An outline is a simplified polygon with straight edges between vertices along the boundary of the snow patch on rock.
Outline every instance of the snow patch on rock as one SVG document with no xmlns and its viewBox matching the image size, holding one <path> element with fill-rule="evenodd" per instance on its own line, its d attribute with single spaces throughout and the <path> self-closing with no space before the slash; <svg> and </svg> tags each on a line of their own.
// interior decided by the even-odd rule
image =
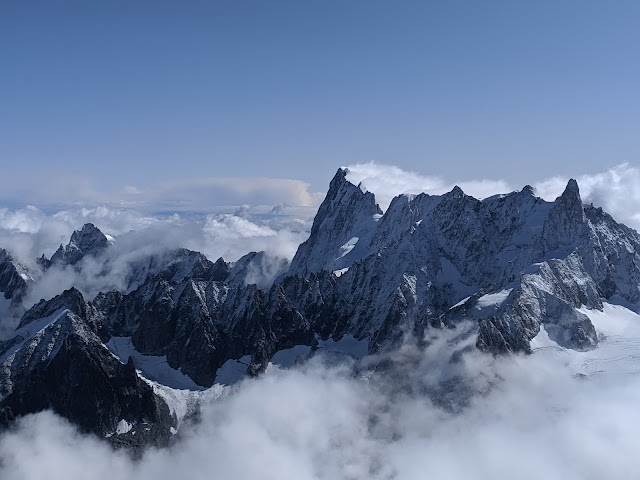
<svg viewBox="0 0 640 480">
<path fill-rule="evenodd" d="M 246 355 L 238 359 L 232 359 L 228 360 L 217 370 L 216 374 L 215 383 L 223 385 L 231 385 L 245 378 L 246 378 L 248 368 L 251 362 L 251 355 Z"/>
<path fill-rule="evenodd" d="M 133 358 L 137 370 L 145 377 L 175 389 L 202 390 L 203 388 L 195 383 L 191 378 L 184 374 L 179 370 L 173 368 L 169 365 L 165 356 L 156 356 L 144 355 L 137 351 L 134 346 L 130 337 L 112 337 L 105 346 L 123 363 L 127 363 L 129 357 Z"/>
</svg>

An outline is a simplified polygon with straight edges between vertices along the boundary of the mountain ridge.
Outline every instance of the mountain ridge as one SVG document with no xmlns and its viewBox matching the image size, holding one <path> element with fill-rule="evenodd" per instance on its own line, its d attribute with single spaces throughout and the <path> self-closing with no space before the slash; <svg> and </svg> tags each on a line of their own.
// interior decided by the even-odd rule
<svg viewBox="0 0 640 480">
<path fill-rule="evenodd" d="M 103 355 L 111 338 L 128 338 L 139 354 L 165 358 L 169 367 L 182 373 L 204 389 L 216 383 L 230 361 L 244 368 L 246 375 L 258 375 L 285 352 L 304 346 L 311 356 L 321 346 L 347 338 L 365 345 L 370 354 L 393 348 L 409 333 L 420 340 L 429 329 L 453 329 L 471 319 L 478 349 L 492 354 L 529 353 L 531 340 L 544 328 L 550 338 L 566 348 L 581 350 L 596 348 L 599 341 L 594 327 L 581 308 L 602 310 L 602 299 L 619 299 L 637 308 L 640 304 L 640 236 L 598 208 L 583 204 L 576 180 L 570 180 L 562 194 L 552 203 L 536 197 L 532 188 L 479 200 L 467 195 L 458 187 L 442 195 L 397 195 L 383 214 L 372 193 L 348 182 L 346 169 L 338 169 L 315 218 L 308 240 L 302 243 L 290 264 L 280 261 L 269 274 L 276 281 L 258 286 L 248 281 L 250 268 L 265 269 L 264 254 L 252 252 L 233 264 L 220 259 L 213 263 L 198 253 L 184 249 L 140 262 L 124 291 L 103 292 L 87 302 L 77 290 L 65 291 L 64 306 L 72 317 L 71 328 L 91 333 L 91 348 Z M 19 329 L 46 318 L 61 308 L 59 296 L 36 305 L 23 315 Z M 0 397 L 0 408 L 11 408 L 11 416 L 25 414 L 19 403 Z M 167 431 L 176 425 L 157 413 L 160 430 Z M 0 352 L 17 347 L 15 342 L 0 344 Z M 113 425 L 118 419 L 106 413 L 104 424 Z M 106 380 L 118 384 L 120 377 L 115 373 Z M 87 227 L 91 238 L 100 238 L 92 227 Z M 94 252 L 94 248 L 78 248 L 71 251 Z M 133 360 L 120 358 L 121 364 L 128 365 Z M 452 359 L 459 353 L 452 345 Z M 75 412 L 62 412 L 71 419 Z"/>
</svg>

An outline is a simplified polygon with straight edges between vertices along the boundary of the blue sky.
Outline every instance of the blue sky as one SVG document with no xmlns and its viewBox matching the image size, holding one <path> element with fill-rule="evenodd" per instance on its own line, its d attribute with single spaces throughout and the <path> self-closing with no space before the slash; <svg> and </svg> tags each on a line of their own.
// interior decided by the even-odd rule
<svg viewBox="0 0 640 480">
<path fill-rule="evenodd" d="M 142 189 L 163 182 L 206 177 L 269 177 L 299 179 L 311 183 L 311 191 L 322 191 L 339 165 L 374 161 L 453 180 L 502 179 L 517 186 L 552 176 L 598 172 L 623 162 L 636 163 L 640 155 L 640 2 L 632 1 L 230 1 L 29 1 L 0 2 L 0 163 L 4 177 L 20 184 L 26 197 L 48 179 L 79 178 L 108 191 L 130 186 Z"/>
</svg>

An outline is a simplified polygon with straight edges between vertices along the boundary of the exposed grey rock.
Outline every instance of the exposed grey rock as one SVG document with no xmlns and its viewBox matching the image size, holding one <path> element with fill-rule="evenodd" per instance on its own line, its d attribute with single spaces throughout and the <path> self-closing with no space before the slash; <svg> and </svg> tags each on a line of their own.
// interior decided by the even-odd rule
<svg viewBox="0 0 640 480">
<path fill-rule="evenodd" d="M 126 292 L 133 291 L 153 277 L 159 276 L 171 283 L 179 283 L 186 278 L 191 278 L 197 280 L 225 281 L 229 276 L 231 271 L 231 266 L 220 257 L 214 264 L 201 253 L 183 248 L 179 248 L 146 256 L 132 263 L 126 281 Z"/>
<path fill-rule="evenodd" d="M 69 242 L 66 246 L 61 245 L 51 258 L 50 264 L 58 264 L 75 265 L 88 255 L 95 257 L 103 253 L 109 246 L 109 242 L 106 236 L 97 228 L 92 223 L 87 223 L 78 231 L 74 231 Z"/>
<path fill-rule="evenodd" d="M 17 302 L 22 298 L 30 284 L 33 280 L 29 274 L 27 269 L 14 260 L 12 256 L 5 250 L 0 248 L 0 291 L 6 299 L 11 299 Z"/>
<path fill-rule="evenodd" d="M 301 244 L 291 263 L 291 271 L 302 275 L 323 269 L 331 271 L 346 267 L 366 254 L 368 240 L 375 227 L 377 216 L 382 214 L 373 194 L 369 192 L 364 192 L 346 179 L 347 169 L 341 168 L 337 172 L 331 182 L 325 199 L 320 206 L 312 226 L 309 239 Z"/>
<path fill-rule="evenodd" d="M 535 197 L 532 187 L 478 201 L 457 187 L 443 195 L 402 195 L 395 198 L 383 215 L 373 197 L 346 180 L 346 170 L 338 170 L 314 221 L 309 239 L 301 245 L 287 272 L 285 260 L 268 258 L 264 252 L 252 252 L 232 265 L 221 259 L 213 263 L 197 252 L 182 249 L 146 257 L 133 265 L 125 290 L 101 293 L 89 303 L 75 290 L 33 307 L 23 318 L 15 337 L 0 347 L 0 355 L 23 349 L 22 342 L 39 336 L 35 329 L 43 320 L 64 311 L 63 317 L 41 331 L 76 340 L 48 339 L 56 352 L 66 349 L 64 358 L 100 358 L 107 373 L 100 385 L 131 381 L 124 364 L 109 356 L 104 347 L 111 337 L 129 337 L 138 353 L 166 357 L 167 362 L 201 386 L 211 386 L 225 362 L 248 356 L 247 374 L 259 374 L 278 351 L 300 345 L 316 348 L 320 342 L 348 337 L 367 342 L 369 353 L 391 348 L 408 333 L 421 340 L 428 329 L 473 325 L 467 333 L 481 350 L 497 354 L 530 351 L 530 342 L 543 326 L 551 338 L 564 347 L 582 350 L 597 346 L 596 330 L 579 308 L 602 309 L 602 300 L 615 296 L 640 307 L 640 235 L 618 223 L 600 209 L 582 204 L 577 183 L 572 180 L 554 203 Z M 44 369 L 29 359 L 18 373 L 9 370 L 0 385 L 21 405 L 11 385 Z M 118 406 L 127 400 L 108 395 L 104 424 L 112 428 Z M 148 402 L 138 407 L 166 427 L 163 414 Z M 0 401 L 0 417 L 8 422 L 22 411 L 7 410 Z M 71 243 L 86 244 L 77 237 Z M 74 368 L 60 362 L 58 368 Z M 63 411 L 71 419 L 77 413 Z M 474 347 L 467 337 L 465 347 Z"/>
<path fill-rule="evenodd" d="M 545 221 L 542 238 L 546 251 L 552 252 L 562 247 L 570 247 L 574 245 L 576 241 L 582 237 L 587 223 L 583 205 L 580 196 L 577 182 L 572 178 L 568 183 L 562 195 L 557 198 L 554 205 Z"/>
<path fill-rule="evenodd" d="M 124 365 L 110 353 L 95 333 L 88 318 L 92 315 L 92 307 L 86 304 L 77 290 L 71 289 L 47 302 L 42 302 L 26 313 L 13 338 L 0 344 L 0 409 L 14 417 L 49 409 L 69 419 L 83 431 L 109 438 L 116 444 L 139 445 L 147 443 L 159 445 L 167 444 L 171 435 L 170 429 L 176 426 L 176 419 L 172 417 L 165 402 L 153 392 L 153 388 L 138 376 L 132 359 Z M 116 433 L 116 429 L 120 421 L 139 426 L 141 435 L 127 439 Z"/>
</svg>

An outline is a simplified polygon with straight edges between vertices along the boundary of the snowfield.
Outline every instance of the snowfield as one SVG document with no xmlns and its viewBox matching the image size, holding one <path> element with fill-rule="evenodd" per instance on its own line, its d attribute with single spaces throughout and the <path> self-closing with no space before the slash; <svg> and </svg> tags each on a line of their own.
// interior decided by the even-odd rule
<svg viewBox="0 0 640 480">
<path fill-rule="evenodd" d="M 550 339 L 543 327 L 538 335 L 530 342 L 535 355 L 552 356 L 566 363 L 567 367 L 576 374 L 589 377 L 598 376 L 636 375 L 640 373 L 640 315 L 622 306 L 604 302 L 602 311 L 584 308 L 578 310 L 589 317 L 596 329 L 599 339 L 599 346 L 592 350 L 581 352 L 561 347 Z"/>
</svg>

